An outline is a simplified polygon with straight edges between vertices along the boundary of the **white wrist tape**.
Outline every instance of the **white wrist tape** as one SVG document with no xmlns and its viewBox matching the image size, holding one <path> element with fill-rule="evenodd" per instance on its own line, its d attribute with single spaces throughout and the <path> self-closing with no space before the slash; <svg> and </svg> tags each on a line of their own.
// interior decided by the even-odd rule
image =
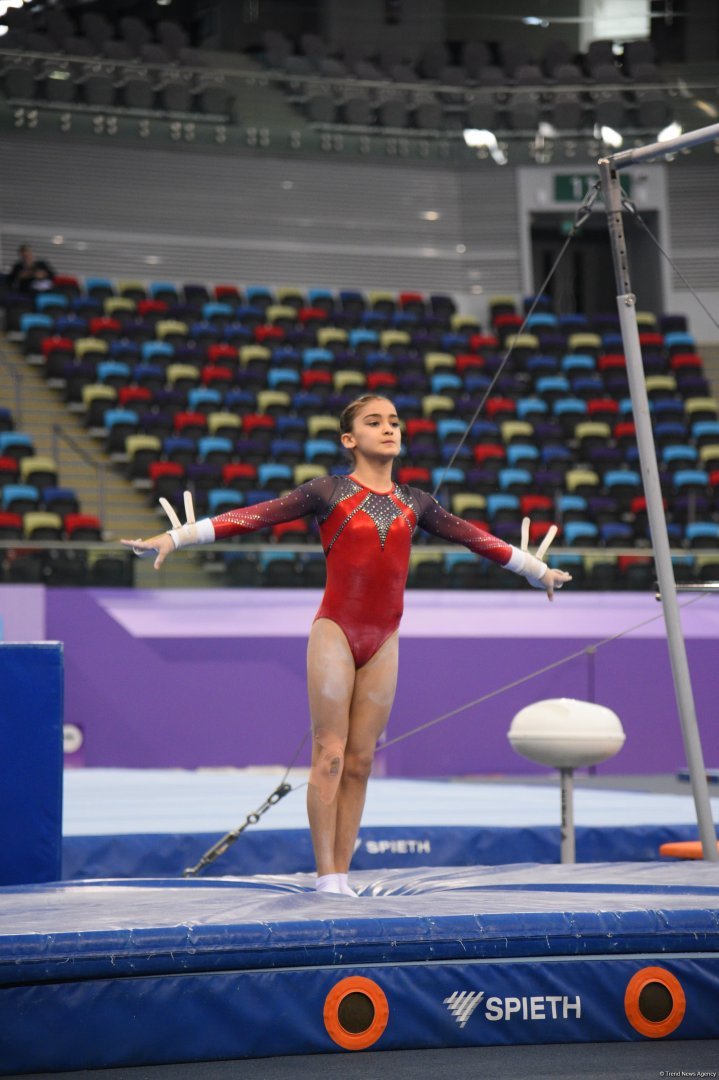
<svg viewBox="0 0 719 1080">
<path fill-rule="evenodd" d="M 211 519 L 207 518 L 196 522 L 185 524 L 167 531 L 173 541 L 176 550 L 185 547 L 212 543 L 215 539 L 215 533 Z"/>
<path fill-rule="evenodd" d="M 526 578 L 531 586 L 542 589 L 546 587 L 542 580 L 546 574 L 547 564 L 527 551 L 512 546 L 510 559 L 504 564 L 506 568 Z"/>
</svg>

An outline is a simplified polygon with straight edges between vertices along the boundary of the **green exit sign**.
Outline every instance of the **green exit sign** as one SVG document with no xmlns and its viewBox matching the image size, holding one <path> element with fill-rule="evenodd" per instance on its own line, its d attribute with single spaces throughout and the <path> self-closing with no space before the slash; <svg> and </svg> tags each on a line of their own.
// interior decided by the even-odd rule
<svg viewBox="0 0 719 1080">
<path fill-rule="evenodd" d="M 588 174 L 575 173 L 571 174 L 554 174 L 554 202 L 581 202 L 597 181 L 597 175 L 592 173 Z M 631 177 L 627 174 L 622 174 L 619 179 L 624 195 L 631 196 Z"/>
</svg>

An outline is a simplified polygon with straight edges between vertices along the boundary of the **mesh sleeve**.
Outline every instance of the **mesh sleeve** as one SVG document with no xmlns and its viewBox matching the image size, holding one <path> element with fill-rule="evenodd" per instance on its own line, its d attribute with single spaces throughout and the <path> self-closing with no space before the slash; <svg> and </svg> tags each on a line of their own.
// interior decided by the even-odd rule
<svg viewBox="0 0 719 1080">
<path fill-rule="evenodd" d="M 423 491 L 412 489 L 412 494 L 418 506 L 418 525 L 427 532 L 444 540 L 461 544 L 473 552 L 501 565 L 506 565 L 512 554 L 512 546 L 475 525 L 460 518 L 445 510 L 434 497 Z"/>
<path fill-rule="evenodd" d="M 336 484 L 336 478 L 327 476 L 313 479 L 281 497 L 247 507 L 241 507 L 227 511 L 211 519 L 215 534 L 215 539 L 220 540 L 301 518 L 311 514 L 320 514 L 325 511 L 331 500 L 331 495 Z"/>
</svg>

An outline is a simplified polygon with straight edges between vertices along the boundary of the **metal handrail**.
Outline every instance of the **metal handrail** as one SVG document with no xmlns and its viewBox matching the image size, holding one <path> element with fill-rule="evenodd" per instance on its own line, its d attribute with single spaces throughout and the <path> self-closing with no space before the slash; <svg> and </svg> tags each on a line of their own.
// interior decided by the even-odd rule
<svg viewBox="0 0 719 1080">
<path fill-rule="evenodd" d="M 4 340 L 0 339 L 0 363 L 7 371 L 13 379 L 15 404 L 14 405 L 14 418 L 16 423 L 21 426 L 22 422 L 23 400 L 23 385 L 24 377 L 22 373 L 6 356 L 6 346 Z"/>
<path fill-rule="evenodd" d="M 52 455 L 59 465 L 60 451 L 60 442 L 66 443 L 85 464 L 96 472 L 97 480 L 97 495 L 98 515 L 103 525 L 105 521 L 106 501 L 106 471 L 107 467 L 104 462 L 93 457 L 67 432 L 59 424 L 54 423 L 51 430 L 52 436 Z"/>
</svg>

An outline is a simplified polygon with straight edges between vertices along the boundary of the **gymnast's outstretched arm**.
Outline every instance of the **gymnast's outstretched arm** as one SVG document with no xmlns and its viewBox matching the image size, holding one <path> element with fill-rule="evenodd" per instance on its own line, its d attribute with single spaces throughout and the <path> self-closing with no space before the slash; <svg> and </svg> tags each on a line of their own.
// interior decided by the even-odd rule
<svg viewBox="0 0 719 1080">
<path fill-rule="evenodd" d="M 210 543 L 303 517 L 312 513 L 323 513 L 329 507 L 336 484 L 336 477 L 324 476 L 309 481 L 281 497 L 247 507 L 238 507 L 214 517 L 195 521 L 191 493 L 185 492 L 186 521 L 183 525 L 174 510 L 164 498 L 160 501 L 173 526 L 169 531 L 145 540 L 121 540 L 122 544 L 131 548 L 139 557 L 150 557 L 155 554 L 154 569 L 159 569 L 167 557 L 179 548 Z"/>
<path fill-rule="evenodd" d="M 416 489 L 411 489 L 419 508 L 418 525 L 426 531 L 443 539 L 462 544 L 471 550 L 525 577 L 532 587 L 545 590 L 550 601 L 555 591 L 571 580 L 571 575 L 564 571 L 549 568 L 542 558 L 556 533 L 552 532 L 549 540 L 542 543 L 536 555 L 532 555 L 528 550 L 529 522 L 524 518 L 522 533 L 522 546 L 518 548 L 445 510 L 430 494 Z"/>
</svg>

